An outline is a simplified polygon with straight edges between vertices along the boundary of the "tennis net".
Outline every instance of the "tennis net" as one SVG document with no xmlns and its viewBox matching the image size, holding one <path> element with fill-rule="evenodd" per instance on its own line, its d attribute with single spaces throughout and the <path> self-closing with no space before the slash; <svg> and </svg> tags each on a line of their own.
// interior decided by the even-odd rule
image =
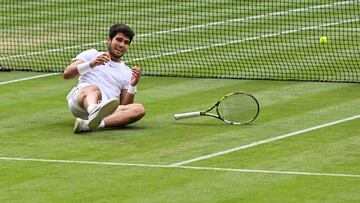
<svg viewBox="0 0 360 203">
<path fill-rule="evenodd" d="M 345 1 L 305 0 L 292 1 L 288 0 L 249 0 L 245 1 L 231 0 L 181 0 L 177 1 L 163 0 L 131 0 L 109 1 L 92 0 L 86 1 L 57 0 L 51 1 L 26 1 L 4 0 L 0 6 L 0 70 L 20 70 L 50 72 L 61 72 L 79 52 L 92 48 L 102 51 L 106 49 L 105 42 L 109 27 L 114 23 L 123 22 L 135 29 L 136 35 L 124 59 L 129 66 L 138 65 L 142 67 L 144 75 L 157 76 L 198 77 L 247 79 L 290 80 L 309 81 L 360 82 L 360 0 Z"/>
</svg>

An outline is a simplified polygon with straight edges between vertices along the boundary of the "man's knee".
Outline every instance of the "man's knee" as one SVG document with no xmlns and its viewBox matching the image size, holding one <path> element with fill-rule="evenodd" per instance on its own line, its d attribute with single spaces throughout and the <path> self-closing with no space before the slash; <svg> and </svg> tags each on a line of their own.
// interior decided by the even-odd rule
<svg viewBox="0 0 360 203">
<path fill-rule="evenodd" d="M 136 103 L 132 105 L 132 111 L 134 115 L 134 117 L 138 118 L 139 119 L 143 117 L 144 117 L 145 113 L 145 109 L 143 105 L 141 104 Z"/>
</svg>

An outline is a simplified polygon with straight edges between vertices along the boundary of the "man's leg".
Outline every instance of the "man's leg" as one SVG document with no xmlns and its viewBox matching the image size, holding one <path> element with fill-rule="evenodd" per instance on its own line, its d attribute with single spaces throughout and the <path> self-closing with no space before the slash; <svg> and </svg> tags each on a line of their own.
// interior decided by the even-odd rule
<svg viewBox="0 0 360 203">
<path fill-rule="evenodd" d="M 107 117 L 103 119 L 105 126 L 106 127 L 121 127 L 135 122 L 141 119 L 145 114 L 145 110 L 142 104 L 133 103 L 135 104 L 122 105 L 118 106 L 114 113 Z"/>
<path fill-rule="evenodd" d="M 145 114 L 145 110 L 142 104 L 129 104 L 129 105 L 123 106 L 118 106 L 114 113 L 108 116 L 102 120 L 102 126 L 99 126 L 99 128 L 104 128 L 104 127 L 108 128 L 113 127 L 122 127 L 135 122 L 141 119 Z M 84 120 L 77 118 L 75 123 L 74 132 L 75 133 L 83 132 L 85 131 L 89 131 L 88 122 L 87 120 Z"/>
<path fill-rule="evenodd" d="M 81 90 L 76 99 L 77 99 L 78 104 L 84 108 L 84 109 L 89 111 L 88 108 L 90 107 L 94 107 L 91 105 L 97 105 L 102 98 L 101 92 L 99 88 L 97 86 L 93 85 L 89 85 Z"/>
<path fill-rule="evenodd" d="M 81 121 L 81 123 L 79 119 L 76 120 L 74 130 L 75 133 L 79 132 L 84 131 L 79 129 L 86 129 L 87 126 L 90 129 L 94 129 L 98 127 L 103 119 L 112 113 L 117 109 L 119 102 L 117 98 L 112 99 L 108 101 L 103 102 L 99 104 L 102 98 L 101 92 L 99 88 L 93 84 L 82 89 L 78 95 L 76 99 L 79 105 L 83 107 L 87 111 L 89 115 L 88 117 L 88 121 Z"/>
</svg>

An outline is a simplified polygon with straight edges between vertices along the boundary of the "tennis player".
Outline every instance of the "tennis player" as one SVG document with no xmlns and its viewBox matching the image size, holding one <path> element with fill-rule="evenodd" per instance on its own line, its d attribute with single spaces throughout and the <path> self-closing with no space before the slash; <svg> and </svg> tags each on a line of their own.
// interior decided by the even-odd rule
<svg viewBox="0 0 360 203">
<path fill-rule="evenodd" d="M 115 24 L 110 27 L 107 41 L 108 49 L 106 52 L 100 52 L 94 49 L 87 50 L 79 54 L 73 59 L 71 64 L 65 69 L 63 75 L 64 79 L 71 79 L 79 76 L 79 82 L 77 86 L 73 88 L 67 96 L 68 105 L 72 114 L 76 117 L 74 129 L 74 133 L 85 132 L 100 128 L 122 127 L 137 121 L 145 115 L 145 110 L 142 104 L 134 103 L 134 99 L 136 91 L 136 86 L 140 79 L 141 73 L 141 69 L 138 67 L 129 68 L 122 60 L 122 56 L 126 53 L 135 34 L 131 28 L 124 24 Z"/>
</svg>

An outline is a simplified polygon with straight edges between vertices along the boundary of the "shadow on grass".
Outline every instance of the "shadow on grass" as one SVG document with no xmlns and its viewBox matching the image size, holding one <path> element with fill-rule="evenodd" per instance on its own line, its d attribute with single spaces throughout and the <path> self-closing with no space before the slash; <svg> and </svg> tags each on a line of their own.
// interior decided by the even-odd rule
<svg viewBox="0 0 360 203">
<path fill-rule="evenodd" d="M 114 132 L 134 131 L 147 129 L 146 127 L 138 126 L 125 126 L 123 127 L 119 127 L 107 128 L 97 129 L 85 132 L 83 132 L 75 134 L 73 135 L 86 136 L 93 136 L 97 134 L 100 135 L 104 135 L 104 133 L 109 132 L 111 132 L 111 135 L 115 135 Z M 116 135 L 118 135 L 117 133 Z"/>
</svg>

